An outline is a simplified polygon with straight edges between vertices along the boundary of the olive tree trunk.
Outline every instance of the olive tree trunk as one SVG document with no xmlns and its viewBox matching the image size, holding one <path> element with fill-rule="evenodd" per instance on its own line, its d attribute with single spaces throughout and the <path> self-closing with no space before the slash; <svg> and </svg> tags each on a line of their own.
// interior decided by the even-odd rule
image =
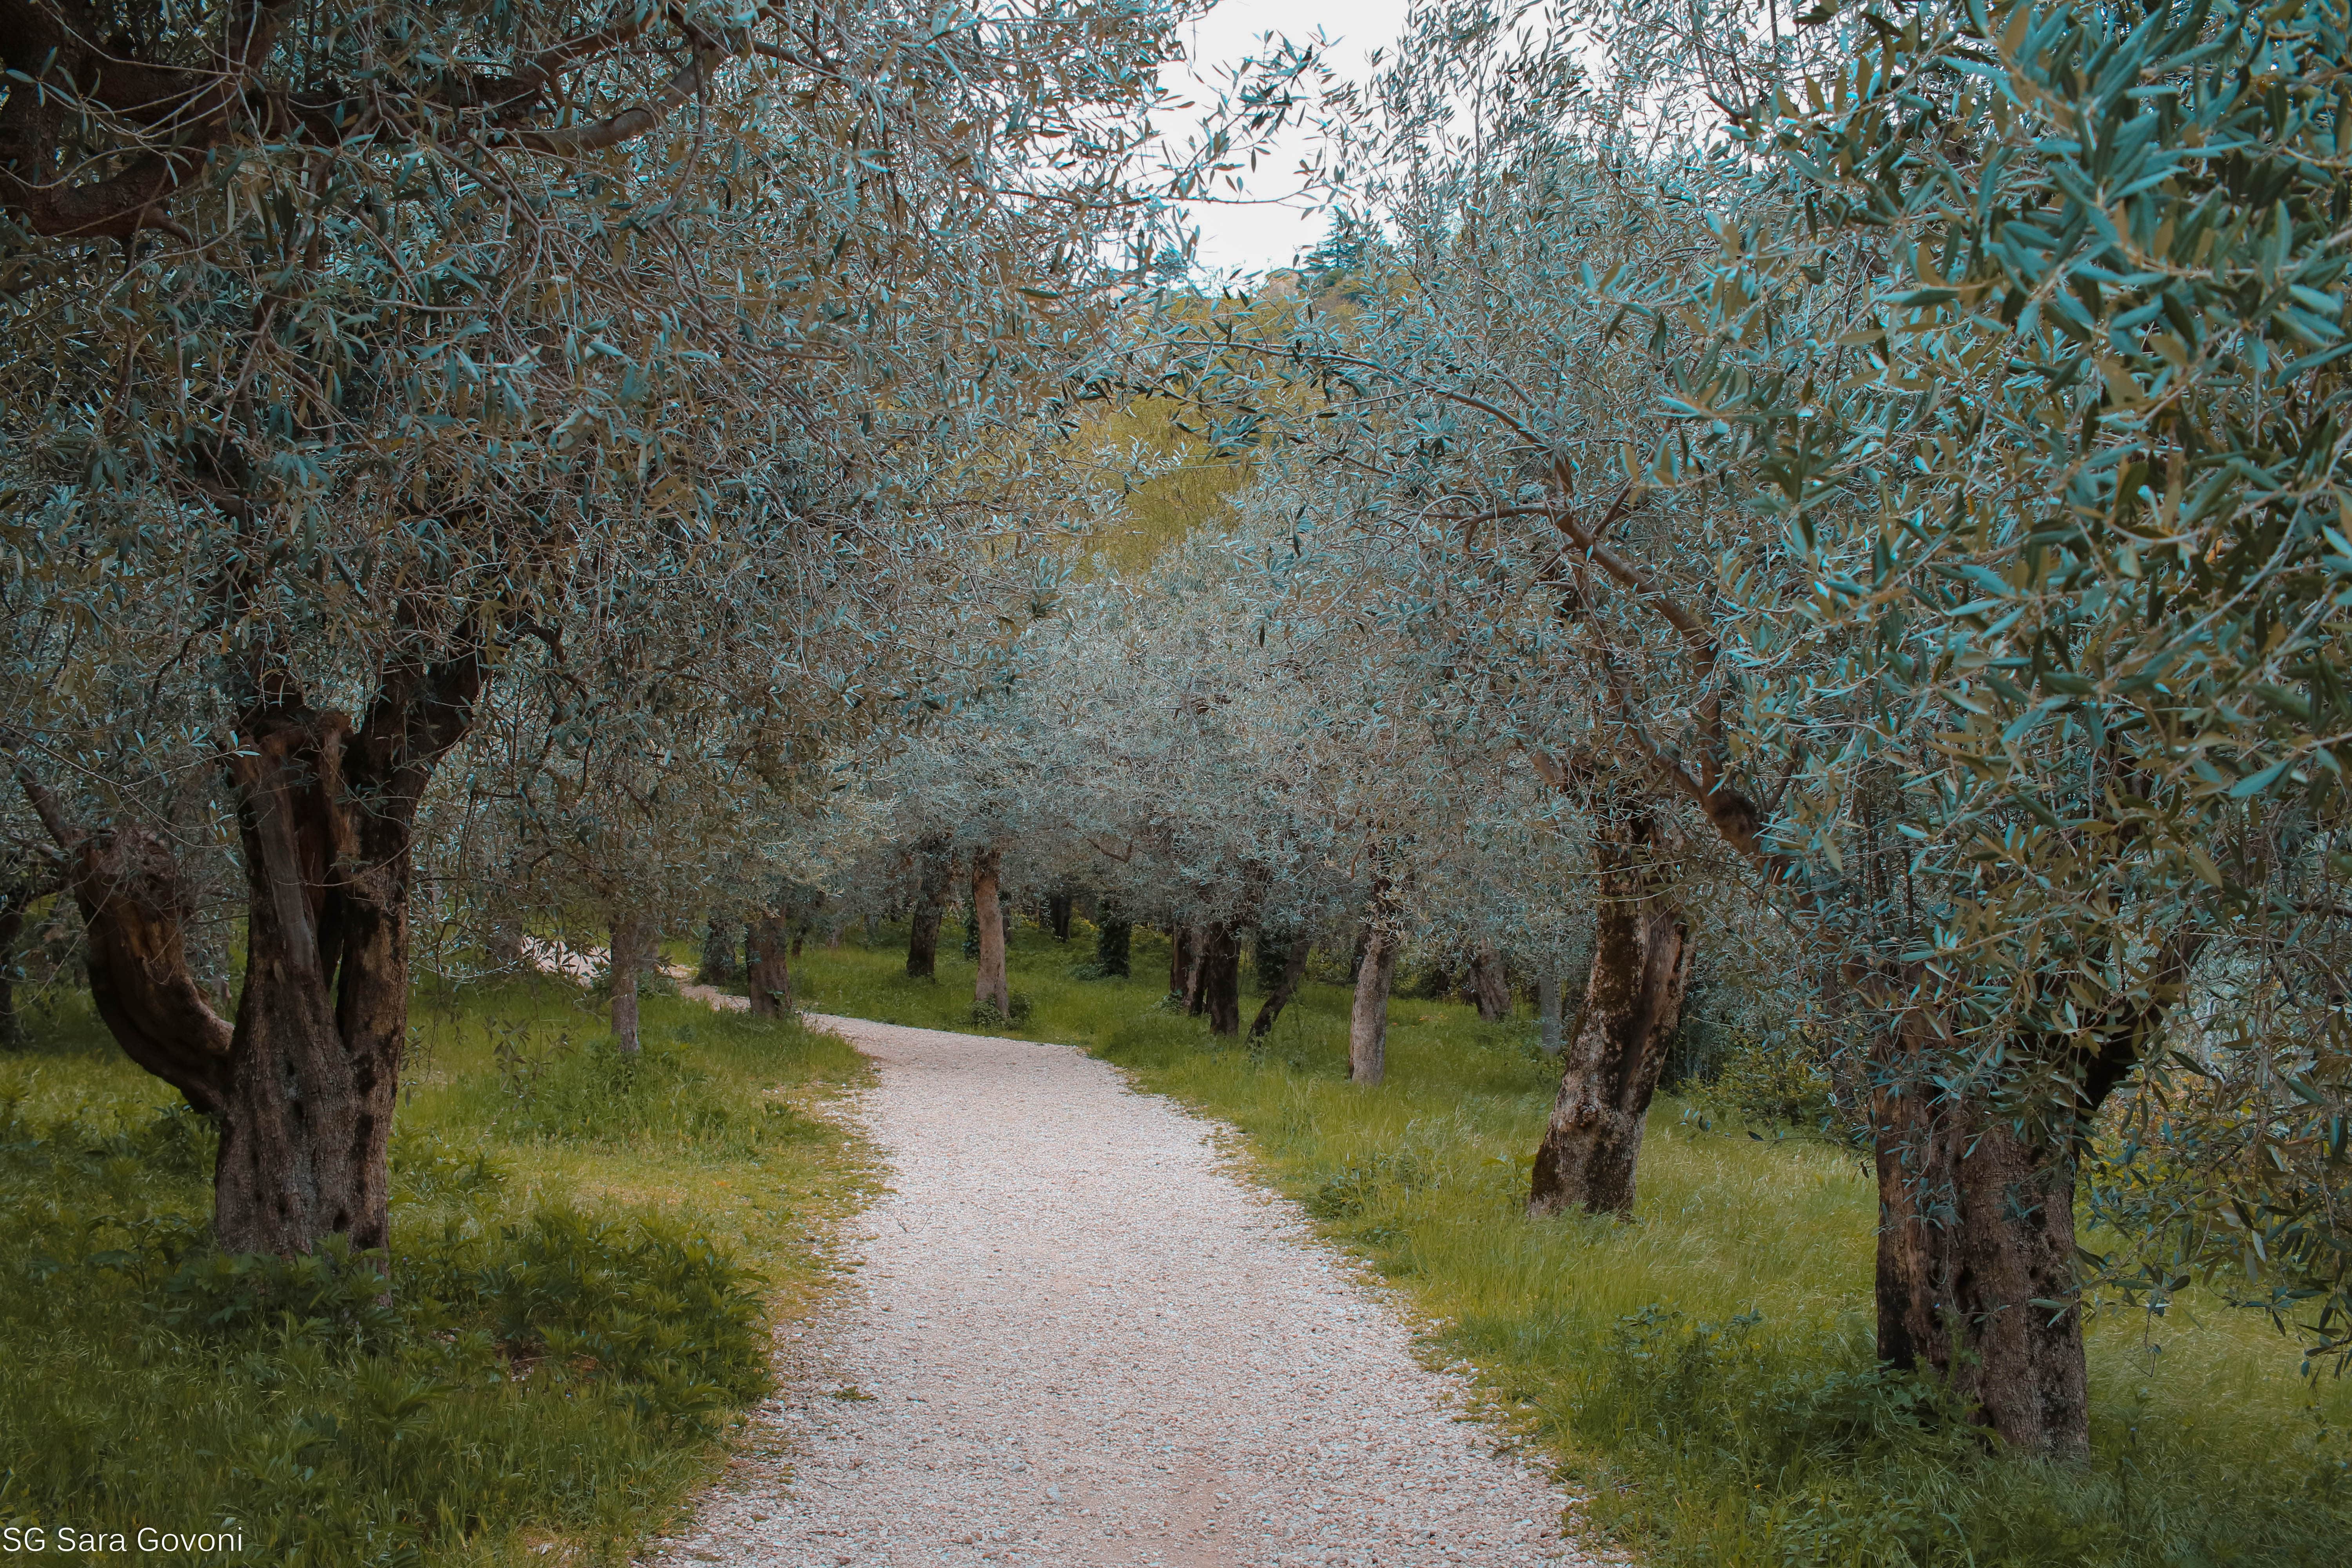
<svg viewBox="0 0 2352 1568">
<path fill-rule="evenodd" d="M 611 927 L 608 965 L 611 1030 L 617 1048 L 622 1054 L 634 1055 L 641 1049 L 638 979 L 649 962 L 654 943 L 651 925 L 640 915 L 631 914 L 617 917 Z"/>
<path fill-rule="evenodd" d="M 1538 1010 L 1541 1047 L 1547 1055 L 1559 1056 L 1562 1047 L 1562 988 L 1559 976 L 1556 971 L 1548 969 L 1538 979 Z"/>
<path fill-rule="evenodd" d="M 1264 992 L 1263 1002 L 1249 1028 L 1248 1038 L 1254 1042 L 1266 1037 L 1302 984 L 1312 946 L 1303 932 L 1278 943 L 1262 941 L 1258 949 L 1259 982 Z"/>
<path fill-rule="evenodd" d="M 974 855 L 971 878 L 979 944 L 978 963 L 974 984 L 974 1002 L 992 1005 L 1000 1014 L 1009 1016 L 1011 1010 L 1003 914 L 1000 898 L 1002 850 L 992 848 Z"/>
<path fill-rule="evenodd" d="M 1349 1079 L 1367 1085 L 1381 1083 L 1385 1070 L 1385 1041 L 1388 1026 L 1388 1005 L 1400 943 L 1394 932 L 1375 929 L 1370 933 L 1358 971 L 1350 1018 L 1349 1041 Z"/>
<path fill-rule="evenodd" d="M 1645 1118 L 1680 1016 L 1691 961 L 1688 925 L 1671 900 L 1657 864 L 1658 823 L 1646 809 L 1635 808 L 1594 836 L 1599 907 L 1593 952 L 1583 1001 L 1566 1042 L 1561 1085 L 1534 1165 L 1528 1210 L 1539 1215 L 1580 1207 L 1591 1213 L 1631 1214 Z"/>
<path fill-rule="evenodd" d="M 1070 938 L 1075 902 L 1073 896 L 1066 891 L 1050 895 L 1048 901 L 1049 921 L 1053 935 L 1057 942 L 1066 942 Z"/>
<path fill-rule="evenodd" d="M 1489 1023 L 1502 1022 L 1509 1017 L 1512 1005 L 1507 969 L 1499 952 L 1490 946 L 1483 946 L 1473 953 L 1470 965 L 1470 987 L 1481 1020 Z"/>
<path fill-rule="evenodd" d="M 1202 927 L 1196 987 L 1199 1005 L 1196 1010 L 1208 1016 L 1213 1034 L 1232 1037 L 1239 1035 L 1239 947 L 1236 933 L 1230 921 L 1218 921 Z"/>
<path fill-rule="evenodd" d="M 167 841 L 141 826 L 81 828 L 28 773 L 18 776 L 68 863 L 67 879 L 88 928 L 89 981 L 96 1010 L 131 1059 L 173 1086 L 219 1129 L 213 1221 L 219 1244 L 231 1252 L 304 1253 L 338 1233 L 363 1251 L 388 1244 L 387 1152 L 408 1016 L 410 858 L 417 808 L 433 770 L 468 727 L 486 669 L 478 651 L 461 648 L 449 658 L 399 658 L 385 667 L 362 726 L 340 712 L 312 709 L 283 668 L 263 670 L 256 697 L 239 715 L 226 773 L 237 805 L 246 883 L 247 963 L 233 1024 L 215 1011 L 193 973 L 184 938 L 192 906 Z"/>
<path fill-rule="evenodd" d="M 1941 1069 L 1953 1050 L 1930 1008 L 1914 1008 L 1872 1053 L 1869 1108 L 1881 1209 L 1875 1275 L 1880 1357 L 1895 1367 L 1933 1369 L 2010 1449 L 2072 1462 L 2085 1459 L 2089 1447 L 2087 1386 L 2074 1220 L 2077 1152 L 2089 1123 L 2161 1026 L 2167 1009 L 2164 993 L 2182 981 L 2203 938 L 2179 934 L 2165 944 L 2149 996 L 2117 1002 L 2076 1036 L 2021 1036 L 2011 1044 L 2010 1061 L 2052 1073 L 2027 1110 L 1992 1102 L 1980 1088 L 1967 1096 L 1952 1093 Z"/>
<path fill-rule="evenodd" d="M 790 941 L 788 923 L 783 917 L 764 910 L 749 924 L 746 947 L 746 988 L 751 1015 L 767 1017 L 781 1016 L 793 1008 L 793 1001 L 789 955 Z"/>
<path fill-rule="evenodd" d="M 2068 1148 L 2019 1128 L 2011 1119 L 1938 1096 L 1930 1085 L 1874 1096 L 1874 1141 L 1882 1208 L 1876 1258 L 1879 1354 L 1901 1368 L 1933 1368 L 2009 1447 L 2077 1460 L 2088 1452 L 2087 1384 L 2075 1252 L 2074 1163 Z"/>
<path fill-rule="evenodd" d="M 913 978 L 935 979 L 938 945 L 947 901 L 953 882 L 954 862 L 949 843 L 940 836 L 930 836 L 919 844 L 920 879 L 910 919 L 907 973 Z"/>
</svg>

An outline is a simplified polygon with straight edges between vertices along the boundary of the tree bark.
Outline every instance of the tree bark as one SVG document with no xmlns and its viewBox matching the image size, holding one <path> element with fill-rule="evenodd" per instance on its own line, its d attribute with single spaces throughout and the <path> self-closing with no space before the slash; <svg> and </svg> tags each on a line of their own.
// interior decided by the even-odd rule
<svg viewBox="0 0 2352 1568">
<path fill-rule="evenodd" d="M 1555 971 L 1548 969 L 1538 979 L 1538 1006 L 1541 1047 L 1548 1056 L 1559 1056 L 1562 1047 L 1562 988 L 1559 974 Z"/>
<path fill-rule="evenodd" d="M 1646 1117 L 1679 1016 L 1691 960 L 1688 928 L 1657 869 L 1659 826 L 1646 807 L 1636 807 L 1594 837 L 1600 904 L 1593 952 L 1585 995 L 1566 1047 L 1561 1085 L 1534 1167 L 1528 1211 L 1542 1215 L 1579 1206 L 1595 1214 L 1630 1214 L 1634 1202 L 1636 1168 Z"/>
<path fill-rule="evenodd" d="M 1197 971 L 1197 952 L 1192 927 L 1181 923 L 1171 923 L 1171 967 L 1170 995 L 1183 1000 L 1187 1014 L 1193 1012 L 1193 977 Z"/>
<path fill-rule="evenodd" d="M 751 1014 L 766 1017 L 780 1017 L 793 1008 L 793 999 L 789 957 L 789 931 L 784 918 L 764 911 L 751 923 L 746 948 L 746 986 Z"/>
<path fill-rule="evenodd" d="M 709 921 L 702 947 L 698 975 L 698 982 L 707 984 L 719 984 L 732 981 L 736 976 L 736 955 L 730 925 L 714 916 Z"/>
<path fill-rule="evenodd" d="M 1266 1037 L 1302 983 L 1312 948 L 1305 934 L 1298 932 L 1278 946 L 1262 941 L 1259 949 L 1259 982 L 1264 990 L 1264 1001 L 1249 1029 L 1248 1038 L 1254 1043 Z M 1266 972 L 1277 950 L 1280 954 L 1279 966 L 1270 984 Z"/>
<path fill-rule="evenodd" d="M 1349 1032 L 1349 1079 L 1356 1082 L 1370 1085 L 1382 1082 L 1385 1070 L 1385 1039 L 1388 1025 L 1387 1009 L 1400 943 L 1395 933 L 1374 926 L 1369 930 L 1357 975 Z"/>
<path fill-rule="evenodd" d="M 654 939 L 650 927 L 640 915 L 629 914 L 615 918 L 611 928 L 608 965 L 611 1029 L 617 1050 L 625 1055 L 635 1055 L 641 1050 L 638 980 L 649 959 Z"/>
<path fill-rule="evenodd" d="M 1507 971 L 1499 952 L 1490 946 L 1477 949 L 1472 956 L 1470 966 L 1471 987 L 1481 1021 L 1490 1023 L 1502 1022 L 1509 1017 L 1512 1005 Z"/>
<path fill-rule="evenodd" d="M 1898 1368 L 1929 1367 L 1947 1379 L 1987 1426 L 2015 1450 L 2077 1460 L 2088 1455 L 2087 1386 L 2075 1254 L 2074 1159 L 2069 1137 L 2042 1135 L 1994 1110 L 1947 1097 L 1927 1078 L 1929 1054 L 1915 1037 L 1895 1046 L 1911 1059 L 1881 1078 L 1873 1093 L 1874 1143 L 1881 1201 L 1876 1270 L 1879 1355 Z"/>
<path fill-rule="evenodd" d="M 1232 1037 L 1239 1035 L 1239 945 L 1232 923 L 1220 920 L 1202 928 L 1197 987 L 1201 1011 L 1207 1015 L 1213 1034 Z"/>
<path fill-rule="evenodd" d="M 1073 896 L 1066 891 L 1050 895 L 1048 901 L 1050 927 L 1056 942 L 1066 942 L 1070 937 L 1075 901 Z"/>
<path fill-rule="evenodd" d="M 446 658 L 404 653 L 385 664 L 362 728 L 342 713 L 311 709 L 283 668 L 265 665 L 235 726 L 236 747 L 226 764 L 238 811 L 247 901 L 247 966 L 233 1026 L 205 997 L 186 957 L 187 900 L 170 847 L 142 826 L 79 829 L 27 772 L 18 776 L 68 861 L 68 880 L 88 928 L 91 992 L 100 1015 L 131 1059 L 174 1086 L 220 1129 L 215 1179 L 215 1232 L 229 1252 L 305 1253 L 330 1235 L 345 1234 L 356 1250 L 382 1249 L 388 1242 L 388 1148 L 409 1005 L 407 907 L 415 816 L 432 771 L 469 726 L 486 668 L 478 650 L 460 645 Z"/>
<path fill-rule="evenodd" d="M 1206 987 L 1213 925 L 1197 925 L 1185 928 L 1186 967 L 1182 990 L 1186 1015 L 1202 1017 L 1207 1010 Z"/>
<path fill-rule="evenodd" d="M 952 886 L 954 867 L 948 842 L 940 836 L 930 836 L 919 843 L 921 880 L 910 918 L 907 973 L 912 978 L 935 979 L 938 945 L 948 896 Z"/>
<path fill-rule="evenodd" d="M 1011 1008 L 1003 910 L 999 899 L 1002 851 L 992 847 L 974 856 L 971 880 L 979 942 L 978 965 L 974 984 L 974 1002 L 992 1005 L 1001 1015 L 1010 1016 Z"/>
</svg>

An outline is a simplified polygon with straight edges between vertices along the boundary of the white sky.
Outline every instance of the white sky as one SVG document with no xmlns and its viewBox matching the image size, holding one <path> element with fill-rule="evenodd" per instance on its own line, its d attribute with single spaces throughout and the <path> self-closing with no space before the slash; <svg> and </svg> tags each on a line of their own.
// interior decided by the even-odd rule
<svg viewBox="0 0 2352 1568">
<path fill-rule="evenodd" d="M 1162 85 L 1208 104 L 1213 94 L 1192 86 L 1192 71 L 1214 79 L 1216 68 L 1256 52 L 1261 35 L 1275 31 L 1304 43 L 1319 30 L 1331 45 L 1324 56 L 1335 72 L 1360 79 L 1367 74 L 1370 51 L 1391 46 L 1403 23 L 1409 0 L 1223 0 L 1188 27 L 1189 66 L 1170 68 Z M 1199 266 L 1213 272 L 1257 271 L 1290 265 L 1296 254 L 1321 238 L 1328 226 L 1328 214 L 1306 215 L 1296 201 L 1286 205 L 1198 204 L 1190 209 L 1190 222 L 1200 229 Z M 1244 179 L 1244 195 L 1276 198 L 1298 188 L 1295 173 L 1305 147 L 1304 133 L 1294 132 Z"/>
</svg>

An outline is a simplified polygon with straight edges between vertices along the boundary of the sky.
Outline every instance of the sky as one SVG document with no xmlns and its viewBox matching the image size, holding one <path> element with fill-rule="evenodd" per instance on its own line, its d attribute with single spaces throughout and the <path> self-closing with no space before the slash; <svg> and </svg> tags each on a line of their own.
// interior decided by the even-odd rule
<svg viewBox="0 0 2352 1568">
<path fill-rule="evenodd" d="M 1360 79 L 1368 73 L 1368 54 L 1391 45 L 1404 20 L 1409 0 L 1223 0 L 1188 28 L 1189 65 L 1169 68 L 1162 84 L 1209 103 L 1211 95 L 1192 86 L 1195 70 L 1213 74 L 1216 67 L 1255 52 L 1260 37 L 1271 30 L 1304 42 L 1319 29 L 1331 45 L 1325 58 L 1339 74 Z M 1306 215 L 1297 205 L 1244 205 L 1197 204 L 1190 209 L 1191 221 L 1200 229 L 1199 267 L 1213 273 L 1257 272 L 1291 264 L 1297 253 L 1321 239 L 1328 226 L 1328 215 Z M 1305 133 L 1293 132 L 1272 157 L 1262 158 L 1255 176 L 1244 174 L 1245 195 L 1273 199 L 1297 189 L 1294 172 L 1305 148 Z"/>
</svg>

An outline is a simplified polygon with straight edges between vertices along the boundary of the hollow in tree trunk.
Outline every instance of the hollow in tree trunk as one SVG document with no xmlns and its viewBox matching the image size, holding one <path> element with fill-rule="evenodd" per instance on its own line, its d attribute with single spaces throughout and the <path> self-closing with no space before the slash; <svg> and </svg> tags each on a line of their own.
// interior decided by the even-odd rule
<svg viewBox="0 0 2352 1568">
<path fill-rule="evenodd" d="M 1538 1008 L 1541 1047 L 1547 1055 L 1559 1056 L 1562 1047 L 1562 1012 L 1560 978 L 1556 971 L 1547 969 L 1538 979 Z"/>
<path fill-rule="evenodd" d="M 1673 903 L 1659 863 L 1658 822 L 1646 808 L 1633 808 L 1595 833 L 1599 914 L 1586 994 L 1566 1043 L 1561 1085 L 1534 1167 L 1528 1210 L 1539 1215 L 1578 1207 L 1595 1213 L 1630 1214 L 1634 1202 L 1636 1168 L 1646 1117 L 1678 1021 L 1691 960 L 1688 925 Z"/>
<path fill-rule="evenodd" d="M 1511 1010 L 1511 997 L 1507 972 L 1501 955 L 1491 946 L 1478 948 L 1472 955 L 1470 966 L 1470 985 L 1480 1018 L 1488 1024 L 1508 1019 Z"/>
<path fill-rule="evenodd" d="M 1053 935 L 1057 942 L 1066 942 L 1070 937 L 1074 906 L 1074 897 L 1067 892 L 1058 892 L 1050 896 L 1048 901 L 1049 921 Z"/>
<path fill-rule="evenodd" d="M 1239 946 L 1233 925 L 1218 920 L 1201 928 L 1201 950 L 1196 987 L 1200 1010 L 1208 1016 L 1213 1034 L 1232 1037 L 1239 1034 Z"/>
<path fill-rule="evenodd" d="M 752 1015 L 770 1017 L 780 1016 L 793 1008 L 793 1001 L 789 956 L 789 931 L 785 919 L 764 911 L 750 923 L 746 947 L 746 988 Z"/>
<path fill-rule="evenodd" d="M 641 916 L 632 914 L 617 917 L 611 927 L 608 967 L 611 1029 L 617 1049 L 623 1054 L 635 1055 L 641 1049 L 638 983 L 640 975 L 649 961 L 653 946 L 652 929 Z"/>
<path fill-rule="evenodd" d="M 27 773 L 18 776 L 68 861 L 68 881 L 86 921 L 92 997 L 101 1018 L 132 1061 L 173 1084 L 219 1129 L 213 1217 L 219 1244 L 231 1252 L 306 1253 L 330 1235 L 346 1235 L 354 1249 L 382 1249 L 388 1242 L 387 1152 L 409 1003 L 407 909 L 415 816 L 434 767 L 467 729 L 486 669 L 478 652 L 459 644 L 449 657 L 398 656 L 383 668 L 363 723 L 310 707 L 289 672 L 275 665 L 257 671 L 226 767 L 237 808 L 247 884 L 247 971 L 233 1026 L 210 1005 L 189 965 L 184 931 L 191 907 L 168 844 L 142 826 L 81 829 Z"/>
<path fill-rule="evenodd" d="M 999 899 L 1002 851 L 992 847 L 974 856 L 971 879 L 979 950 L 974 985 L 975 1002 L 992 1005 L 1001 1015 L 1010 1016 L 1011 1008 L 1003 908 Z"/>
<path fill-rule="evenodd" d="M 947 901 L 953 882 L 954 862 L 949 843 L 943 836 L 929 836 L 919 844 L 920 880 L 910 919 L 907 973 L 913 978 L 935 979 L 938 945 Z"/>
<path fill-rule="evenodd" d="M 713 917 L 709 921 L 702 947 L 698 975 L 698 982 L 707 984 L 725 984 L 734 979 L 736 973 L 736 957 L 730 924 Z"/>
<path fill-rule="evenodd" d="M 1256 970 L 1265 998 L 1249 1028 L 1248 1038 L 1254 1042 L 1266 1037 L 1303 981 L 1312 945 L 1303 931 L 1277 942 L 1261 934 L 1256 955 Z"/>
</svg>

